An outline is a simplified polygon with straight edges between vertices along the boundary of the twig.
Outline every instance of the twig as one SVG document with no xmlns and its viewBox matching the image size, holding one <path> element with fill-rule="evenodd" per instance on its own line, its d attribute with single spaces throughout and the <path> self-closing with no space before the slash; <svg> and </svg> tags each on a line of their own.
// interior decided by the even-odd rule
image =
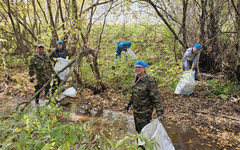
<svg viewBox="0 0 240 150">
<path fill-rule="evenodd" d="M 240 121 L 240 119 L 235 118 L 228 116 L 216 114 L 203 112 L 201 111 L 197 111 L 191 108 L 189 108 L 190 110 L 196 113 L 199 113 L 205 115 L 210 115 L 219 117 L 220 115 L 220 117 L 229 119 L 233 120 Z"/>
</svg>

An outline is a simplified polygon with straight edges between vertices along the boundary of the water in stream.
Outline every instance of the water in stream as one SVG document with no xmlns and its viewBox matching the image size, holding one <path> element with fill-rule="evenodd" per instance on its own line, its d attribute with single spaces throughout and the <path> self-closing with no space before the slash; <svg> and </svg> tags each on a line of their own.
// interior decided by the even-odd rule
<svg viewBox="0 0 240 150">
<path fill-rule="evenodd" d="M 99 132 L 110 133 L 112 133 L 107 135 L 111 139 L 120 139 L 127 135 L 132 134 L 136 134 L 135 129 L 133 115 L 126 114 L 115 111 L 109 110 L 103 110 L 100 108 L 94 108 L 89 111 L 92 117 L 101 118 L 102 122 L 107 123 L 107 125 L 105 124 L 101 126 L 102 131 L 101 129 Z M 200 138 L 197 132 L 191 128 L 183 125 L 178 125 L 171 123 L 169 122 L 171 121 L 163 120 L 163 125 L 168 134 L 171 139 L 174 146 L 176 150 L 217 150 L 219 149 L 217 145 L 206 140 Z M 86 115 L 86 110 L 87 106 L 81 105 L 77 106 L 79 108 L 77 112 L 72 112 L 79 115 L 82 114 Z"/>
</svg>

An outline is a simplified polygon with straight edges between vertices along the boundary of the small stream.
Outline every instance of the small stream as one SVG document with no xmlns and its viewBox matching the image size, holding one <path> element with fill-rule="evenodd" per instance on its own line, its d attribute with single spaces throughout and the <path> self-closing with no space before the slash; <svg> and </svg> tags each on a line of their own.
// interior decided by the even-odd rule
<svg viewBox="0 0 240 150">
<path fill-rule="evenodd" d="M 98 118 L 100 118 L 102 122 L 107 123 L 107 125 L 105 124 L 101 126 L 102 130 L 98 131 L 106 134 L 105 135 L 107 134 L 108 138 L 113 139 L 120 139 L 127 135 L 132 134 L 136 134 L 135 129 L 133 115 L 126 114 L 119 112 L 111 110 L 103 110 L 100 108 L 93 108 L 90 110 L 86 110 L 87 106 L 83 105 L 78 105 L 77 107 L 77 111 L 73 112 L 76 115 L 87 115 L 92 116 Z M 198 133 L 193 129 L 187 126 L 181 125 L 177 125 L 168 120 L 164 120 L 163 125 L 168 134 L 171 139 L 174 146 L 176 150 L 216 150 L 221 149 L 215 143 L 211 143 L 211 142 L 200 138 Z"/>
<path fill-rule="evenodd" d="M 79 116 L 85 116 L 89 117 L 100 118 L 101 122 L 99 125 L 100 129 L 98 132 L 105 135 L 110 139 L 114 139 L 117 140 L 122 138 L 127 135 L 131 135 L 136 134 L 134 124 L 133 115 L 126 114 L 119 112 L 111 110 L 104 110 L 100 108 L 94 108 L 88 109 L 88 105 L 78 105 L 73 108 L 71 107 L 66 107 L 64 111 L 72 111 L 71 119 L 77 121 L 79 118 Z M 220 149 L 216 144 L 206 140 L 200 138 L 198 133 L 190 127 L 182 125 L 177 125 L 168 120 L 164 120 L 163 125 L 168 134 L 171 139 L 174 146 L 176 150 L 216 150 Z M 15 109 L 17 103 L 21 100 L 10 96 L 5 96 L 0 93 L 0 112 L 9 112 Z M 43 100 L 39 100 L 40 106 L 45 106 L 45 101 Z M 36 105 L 34 101 L 30 104 L 33 106 Z"/>
</svg>

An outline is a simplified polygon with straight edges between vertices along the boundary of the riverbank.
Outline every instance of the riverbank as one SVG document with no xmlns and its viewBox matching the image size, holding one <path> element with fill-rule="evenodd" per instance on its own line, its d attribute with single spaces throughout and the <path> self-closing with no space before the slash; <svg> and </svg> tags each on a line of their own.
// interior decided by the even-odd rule
<svg viewBox="0 0 240 150">
<path fill-rule="evenodd" d="M 238 108 L 240 102 L 239 97 L 230 97 L 226 99 L 222 99 L 216 96 L 209 97 L 205 94 L 207 89 L 203 80 L 197 83 L 194 94 L 190 96 L 174 95 L 172 91 L 162 90 L 160 87 L 159 91 L 162 99 L 162 104 L 165 109 L 163 117 L 168 120 L 169 120 L 178 125 L 188 126 L 196 130 L 201 137 L 208 140 L 222 148 L 233 149 L 240 149 L 240 113 Z M 82 89 L 82 94 L 78 93 L 77 98 L 66 98 L 60 103 L 65 106 L 69 103 L 73 103 L 77 105 L 83 105 L 87 106 L 87 110 L 91 110 L 93 108 L 109 109 L 125 113 L 132 114 L 132 109 L 128 112 L 124 112 L 124 105 L 128 103 L 129 96 L 127 93 L 120 90 L 114 90 L 109 87 L 107 90 L 100 94 L 94 95 L 89 89 Z M 0 86 L 1 90 L 0 92 L 4 95 L 11 95 L 19 98 L 20 99 L 14 102 L 15 104 L 29 98 L 33 94 L 34 88 L 33 89 L 34 83 L 30 83 L 28 80 L 28 74 L 23 69 L 17 71 L 17 73 L 11 75 L 13 81 L 4 80 L 4 73 L 0 74 L 1 78 Z M 3 105 L 7 111 L 12 110 L 11 100 L 7 100 L 6 98 L 1 98 L 1 105 Z M 7 101 L 9 105 L 5 105 L 6 101 Z"/>
</svg>

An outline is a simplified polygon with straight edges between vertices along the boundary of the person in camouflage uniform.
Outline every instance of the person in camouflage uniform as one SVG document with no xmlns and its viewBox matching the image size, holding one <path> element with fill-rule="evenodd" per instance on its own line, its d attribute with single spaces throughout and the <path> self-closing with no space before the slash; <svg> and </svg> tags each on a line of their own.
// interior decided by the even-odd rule
<svg viewBox="0 0 240 150">
<path fill-rule="evenodd" d="M 30 82 L 34 82 L 34 76 L 35 74 L 37 79 L 37 83 L 34 87 L 36 92 L 43 87 L 44 84 L 48 81 L 51 76 L 52 72 L 53 74 L 54 72 L 51 62 L 50 57 L 45 54 L 44 50 L 44 46 L 42 45 L 38 45 L 38 52 L 36 53 L 32 56 L 30 61 L 29 68 Z M 50 86 L 50 84 L 46 86 L 45 91 L 45 96 L 47 96 L 49 92 Z M 39 101 L 39 98 L 40 92 L 37 96 L 36 94 L 36 102 L 38 105 Z"/>
<path fill-rule="evenodd" d="M 137 75 L 131 85 L 131 98 L 128 104 L 125 108 L 128 112 L 130 106 L 133 105 L 133 110 L 135 126 L 137 132 L 140 133 L 143 127 L 149 123 L 151 122 L 153 109 L 154 107 L 156 110 L 157 115 L 160 121 L 162 121 L 163 108 L 161 107 L 160 100 L 160 96 L 158 91 L 158 87 L 156 82 L 151 76 L 146 73 L 146 69 L 147 65 L 144 61 L 137 61 L 135 64 L 135 72 Z"/>
</svg>

